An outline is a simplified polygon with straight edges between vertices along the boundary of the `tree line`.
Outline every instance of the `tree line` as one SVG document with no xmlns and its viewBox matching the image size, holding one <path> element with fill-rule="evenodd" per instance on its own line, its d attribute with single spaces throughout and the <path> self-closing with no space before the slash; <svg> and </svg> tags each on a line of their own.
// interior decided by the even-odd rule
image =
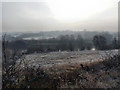
<svg viewBox="0 0 120 90">
<path fill-rule="evenodd" d="M 99 35 L 96 35 L 92 38 L 83 38 L 80 34 L 79 36 L 78 34 L 76 38 L 74 35 L 62 35 L 56 38 L 43 39 L 39 40 L 33 40 L 35 39 L 29 40 L 17 40 L 9 42 L 8 41 L 8 46 L 10 49 L 25 50 L 26 50 L 26 53 L 32 53 L 36 52 L 39 53 L 43 52 L 60 51 L 75 51 L 80 50 L 78 51 L 85 50 L 92 50 L 90 49 L 94 48 L 98 50 L 103 50 L 118 49 L 120 45 L 119 46 L 117 37 L 113 37 L 110 41 L 110 38 L 106 37 L 108 35 L 103 35 L 97 34 Z"/>
</svg>

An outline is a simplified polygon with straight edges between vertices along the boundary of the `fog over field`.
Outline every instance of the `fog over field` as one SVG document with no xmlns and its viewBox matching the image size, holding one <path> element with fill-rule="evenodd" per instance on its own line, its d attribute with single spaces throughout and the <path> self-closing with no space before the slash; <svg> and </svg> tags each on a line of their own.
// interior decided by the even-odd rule
<svg viewBox="0 0 120 90">
<path fill-rule="evenodd" d="M 31 88 L 50 88 L 55 90 L 65 88 L 71 89 L 98 88 L 120 88 L 120 54 L 117 52 L 120 48 L 119 38 L 118 31 L 118 0 L 43 0 L 39 0 L 41 1 L 35 0 L 26 0 L 18 1 L 7 2 L 10 0 L 6 0 L 0 3 L 0 12 L 2 12 L 0 15 L 0 28 L 2 28 L 2 32 L 0 34 L 0 51 L 1 49 L 0 55 L 2 70 L 0 74 L 2 73 L 2 86 L 3 90 L 9 88 L 26 88 L 24 89 Z"/>
</svg>

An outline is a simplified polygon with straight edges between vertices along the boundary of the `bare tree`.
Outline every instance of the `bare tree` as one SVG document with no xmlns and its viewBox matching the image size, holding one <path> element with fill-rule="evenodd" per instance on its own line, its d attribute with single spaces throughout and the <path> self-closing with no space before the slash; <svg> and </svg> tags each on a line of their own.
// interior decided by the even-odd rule
<svg viewBox="0 0 120 90">
<path fill-rule="evenodd" d="M 6 41 L 6 35 L 5 33 L 2 37 L 2 64 L 3 62 L 2 67 L 2 88 L 4 89 L 10 87 L 8 88 L 12 87 L 12 86 L 15 82 L 15 76 L 19 76 L 17 75 L 19 74 L 17 70 L 19 69 L 16 69 L 20 67 L 19 66 L 20 65 L 22 61 L 21 61 L 19 65 L 17 67 L 16 65 L 17 59 L 22 57 L 19 56 L 18 58 L 17 55 L 18 51 L 17 50 L 13 51 L 10 53 L 8 53 L 9 49 L 8 51 L 7 45 L 8 41 Z M 11 62 L 13 63 L 10 63 Z"/>
<path fill-rule="evenodd" d="M 105 50 L 106 48 L 106 38 L 103 36 L 99 35 L 95 35 L 93 38 L 93 42 L 95 47 L 97 48 L 95 49 L 101 50 Z"/>
</svg>

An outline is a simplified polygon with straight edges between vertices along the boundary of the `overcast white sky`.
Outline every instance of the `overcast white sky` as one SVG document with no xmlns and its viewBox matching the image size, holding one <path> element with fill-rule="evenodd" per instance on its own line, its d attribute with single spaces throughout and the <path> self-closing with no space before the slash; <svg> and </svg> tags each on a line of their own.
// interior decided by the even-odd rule
<svg viewBox="0 0 120 90">
<path fill-rule="evenodd" d="M 3 31 L 20 31 L 18 32 L 27 31 L 41 31 L 60 30 L 75 30 L 75 31 L 87 29 L 87 30 L 96 31 L 100 30 L 103 31 L 117 31 L 118 29 L 118 1 L 120 0 L 48 0 L 50 1 L 45 0 L 47 1 L 35 2 L 2 2 L 2 7 L 0 3 L 0 8 L 2 8 L 2 28 Z M 4 1 L 8 1 L 10 0 L 6 0 Z M 22 0 L 24 1 L 26 0 Z"/>
</svg>

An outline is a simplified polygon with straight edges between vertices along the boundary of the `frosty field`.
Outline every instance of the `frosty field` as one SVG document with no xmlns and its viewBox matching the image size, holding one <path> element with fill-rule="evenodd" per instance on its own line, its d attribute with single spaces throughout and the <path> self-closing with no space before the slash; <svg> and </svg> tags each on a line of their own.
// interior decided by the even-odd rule
<svg viewBox="0 0 120 90">
<path fill-rule="evenodd" d="M 18 84 L 12 86 L 15 87 L 27 87 L 25 86 L 32 88 L 116 88 L 120 87 L 119 82 L 120 84 L 120 66 L 119 59 L 118 50 L 100 51 L 89 51 L 85 50 L 87 51 L 79 51 L 69 52 L 65 51 L 57 52 L 43 53 L 39 53 L 29 54 L 22 57 L 16 64 L 16 69 L 12 72 L 16 72 L 15 75 L 15 77 L 10 77 Z M 22 60 L 22 62 L 18 62 Z M 27 82 L 28 84 L 28 85 L 26 84 Z"/>
<path fill-rule="evenodd" d="M 103 59 L 101 58 L 107 57 L 109 55 L 113 55 L 118 53 L 118 50 L 102 51 L 89 51 L 85 50 L 87 51 L 79 51 L 69 52 L 65 51 L 61 52 L 54 52 L 46 53 L 34 54 L 26 55 L 25 58 L 26 61 L 29 66 L 39 66 L 43 68 L 48 67 L 46 68 L 50 67 L 57 66 L 57 67 L 61 65 L 72 65 L 72 64 L 74 65 L 75 63 L 80 64 L 78 63 L 90 62 L 99 61 Z"/>
</svg>

